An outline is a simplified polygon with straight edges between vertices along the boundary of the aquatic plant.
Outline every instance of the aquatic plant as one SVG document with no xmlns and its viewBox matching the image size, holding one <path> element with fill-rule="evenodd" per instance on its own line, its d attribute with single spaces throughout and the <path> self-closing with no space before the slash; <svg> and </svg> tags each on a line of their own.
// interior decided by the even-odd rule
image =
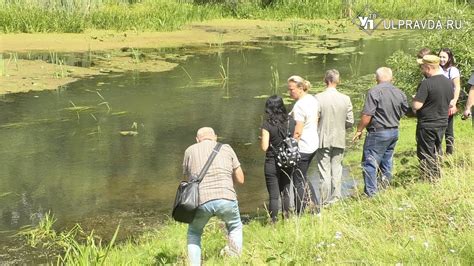
<svg viewBox="0 0 474 266">
<path fill-rule="evenodd" d="M 185 73 L 190 80 L 191 81 L 193 81 L 192 77 L 190 75 L 186 69 L 182 66 L 181 67 L 181 68 Z"/>
<path fill-rule="evenodd" d="M 49 57 L 48 59 L 49 63 L 54 64 L 56 64 L 57 58 L 57 53 L 53 51 L 49 51 Z"/>
<path fill-rule="evenodd" d="M 9 58 L 7 64 L 8 66 L 13 60 L 14 64 L 15 62 L 16 70 L 19 70 L 18 59 L 18 54 L 15 52 L 12 53 L 9 53 Z"/>
<path fill-rule="evenodd" d="M 67 76 L 68 74 L 64 66 L 65 64 L 65 60 L 64 58 L 60 58 L 57 52 L 51 51 L 49 51 L 49 55 L 48 62 L 55 65 L 55 70 L 53 74 L 54 77 L 57 78 L 63 78 Z"/>
<path fill-rule="evenodd" d="M 290 25 L 289 30 L 292 37 L 294 38 L 298 36 L 300 31 L 300 25 L 302 25 L 299 21 L 295 20 L 292 20 L 290 23 Z"/>
<path fill-rule="evenodd" d="M 131 48 L 131 55 L 134 63 L 136 64 L 140 63 L 143 55 L 141 51 L 139 49 Z"/>
<path fill-rule="evenodd" d="M 220 33 L 219 33 L 217 37 L 216 44 L 218 48 L 222 49 L 224 44 L 224 34 Z"/>
<path fill-rule="evenodd" d="M 90 44 L 88 46 L 88 54 L 87 52 L 88 58 L 89 66 L 92 66 L 92 61 L 93 63 L 92 58 L 93 52 L 92 52 Z M 106 54 L 109 55 L 110 55 L 110 53 Z M 110 59 L 110 56 L 109 57 Z"/>
<path fill-rule="evenodd" d="M 37 226 L 29 226 L 22 229 L 15 236 L 26 240 L 27 244 L 33 248 L 41 248 L 47 250 L 55 250 L 62 251 L 56 260 L 57 265 L 103 265 L 111 249 L 114 245 L 120 228 L 120 224 L 118 225 L 112 238 L 107 245 L 102 245 L 102 239 L 92 232 L 87 235 L 78 223 L 70 229 L 59 233 L 52 228 L 57 220 L 51 212 L 46 212 Z M 85 242 L 77 240 L 85 237 Z"/>
<path fill-rule="evenodd" d="M 105 99 L 100 93 L 99 91 L 96 91 L 97 95 L 99 96 L 102 101 L 103 102 L 101 102 L 97 105 L 101 106 L 99 105 L 105 105 L 107 108 L 107 113 L 110 113 L 111 109 L 111 108 L 109 104 Z"/>
<path fill-rule="evenodd" d="M 107 259 L 111 249 L 114 245 L 120 228 L 120 223 L 116 229 L 114 234 L 112 238 L 105 247 L 102 243 L 102 239 L 96 236 L 93 230 L 86 238 L 85 243 L 81 243 L 72 237 L 67 239 L 67 249 L 66 247 L 64 255 L 58 257 L 57 261 L 57 265 L 66 265 L 64 264 L 73 265 L 103 265 Z"/>
<path fill-rule="evenodd" d="M 123 136 L 134 136 L 138 135 L 138 126 L 137 122 L 134 121 L 131 126 L 131 130 L 127 131 L 120 131 L 120 134 Z"/>
<path fill-rule="evenodd" d="M 272 94 L 278 94 L 279 82 L 279 73 L 277 68 L 272 65 L 270 67 L 272 78 L 270 82 L 270 86 L 271 88 Z"/>
<path fill-rule="evenodd" d="M 224 64 L 221 57 L 218 58 L 220 59 L 219 66 L 220 70 L 219 73 L 221 77 L 222 81 L 222 83 L 224 83 L 228 82 L 229 78 L 229 58 L 227 58 L 227 62 L 226 67 Z"/>
<path fill-rule="evenodd" d="M 55 215 L 49 212 L 45 213 L 36 226 L 26 226 L 22 228 L 19 232 L 15 234 L 16 237 L 20 237 L 25 239 L 28 245 L 32 247 L 37 247 L 41 242 L 45 247 L 48 246 L 53 245 L 56 240 L 58 236 L 56 232 L 53 228 L 54 223 L 58 220 L 53 216 Z"/>
<path fill-rule="evenodd" d="M 4 192 L 0 194 L 0 198 L 5 197 L 13 193 L 11 192 Z"/>
<path fill-rule="evenodd" d="M 229 89 L 229 57 L 227 57 L 227 63 L 225 67 L 222 61 L 222 57 L 220 56 L 219 55 L 220 62 L 219 66 L 220 70 L 219 74 L 220 74 L 222 82 L 222 88 L 226 89 L 225 90 L 225 96 L 223 96 L 223 98 L 228 99 L 230 98 Z"/>
<path fill-rule="evenodd" d="M 77 120 L 80 120 L 80 112 L 83 111 L 91 109 L 91 107 L 89 106 L 76 106 L 72 100 L 69 101 L 69 103 L 73 106 L 71 107 L 64 108 L 64 110 L 71 111 L 75 112 L 77 116 Z"/>
<path fill-rule="evenodd" d="M 355 53 L 351 54 L 351 60 L 349 65 L 350 69 L 351 77 L 354 77 L 359 76 L 362 65 L 362 56 L 359 55 L 359 53 Z"/>
<path fill-rule="evenodd" d="M 6 76 L 6 69 L 5 62 L 3 58 L 3 54 L 0 54 L 0 76 Z"/>
<path fill-rule="evenodd" d="M 99 121 L 96 116 L 92 113 L 90 115 L 94 120 L 97 124 L 97 126 L 96 130 L 88 134 L 89 135 L 93 135 L 102 133 L 101 132 L 101 128 L 99 122 Z"/>
<path fill-rule="evenodd" d="M 59 68 L 59 70 L 57 70 L 54 72 L 54 76 L 57 78 L 63 78 L 67 76 L 66 72 L 64 68 L 64 62 L 63 60 L 59 60 L 57 65 Z"/>
</svg>

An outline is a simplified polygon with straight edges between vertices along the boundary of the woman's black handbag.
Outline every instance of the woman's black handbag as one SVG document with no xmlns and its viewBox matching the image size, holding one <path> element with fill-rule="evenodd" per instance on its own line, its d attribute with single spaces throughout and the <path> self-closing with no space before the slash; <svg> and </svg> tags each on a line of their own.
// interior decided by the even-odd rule
<svg viewBox="0 0 474 266">
<path fill-rule="evenodd" d="M 198 177 L 194 177 L 189 180 L 191 181 L 182 181 L 179 186 L 176 194 L 175 201 L 172 213 L 172 216 L 174 220 L 185 223 L 191 223 L 194 219 L 196 211 L 199 206 L 199 185 L 202 180 L 206 174 L 212 162 L 219 151 L 223 143 L 217 143 L 212 152 L 206 163 L 202 169 Z"/>
</svg>

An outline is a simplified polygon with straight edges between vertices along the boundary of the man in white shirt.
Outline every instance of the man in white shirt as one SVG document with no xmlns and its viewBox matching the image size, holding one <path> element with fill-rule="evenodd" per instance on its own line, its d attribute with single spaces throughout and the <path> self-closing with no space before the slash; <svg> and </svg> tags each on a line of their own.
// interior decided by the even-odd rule
<svg viewBox="0 0 474 266">
<path fill-rule="evenodd" d="M 301 156 L 297 171 L 293 176 L 293 180 L 295 188 L 295 206 L 298 214 L 303 212 L 310 198 L 314 204 L 319 204 L 312 185 L 307 179 L 307 171 L 318 147 L 319 141 L 317 127 L 319 104 L 315 97 L 308 94 L 310 83 L 299 76 L 291 76 L 288 80 L 288 90 L 291 98 L 295 99 L 296 102 L 290 114 L 294 117 L 296 124 L 294 138 L 298 140 L 298 144 Z"/>
</svg>

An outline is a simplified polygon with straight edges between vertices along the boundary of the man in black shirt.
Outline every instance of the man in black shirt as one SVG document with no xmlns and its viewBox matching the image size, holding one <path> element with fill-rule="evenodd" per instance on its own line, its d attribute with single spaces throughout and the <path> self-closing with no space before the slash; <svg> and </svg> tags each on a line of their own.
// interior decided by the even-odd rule
<svg viewBox="0 0 474 266">
<path fill-rule="evenodd" d="M 422 177 L 431 181 L 436 181 L 440 176 L 440 172 L 438 158 L 438 153 L 442 151 L 441 147 L 442 141 L 448 122 L 448 112 L 450 101 L 454 98 L 454 93 L 451 81 L 445 77 L 440 73 L 439 66 L 440 58 L 434 55 L 426 55 L 421 59 L 417 60 L 426 79 L 422 81 L 413 100 L 413 109 L 416 113 L 418 119 L 416 132 L 417 148 L 417 155 L 420 161 L 420 165 Z"/>
</svg>

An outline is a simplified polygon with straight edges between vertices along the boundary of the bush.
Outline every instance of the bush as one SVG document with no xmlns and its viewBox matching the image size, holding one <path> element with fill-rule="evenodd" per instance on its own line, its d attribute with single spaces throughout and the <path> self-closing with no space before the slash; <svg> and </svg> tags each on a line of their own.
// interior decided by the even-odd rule
<svg viewBox="0 0 474 266">
<path fill-rule="evenodd" d="M 402 90 L 408 95 L 413 95 L 416 91 L 417 87 L 419 83 L 422 79 L 422 75 L 417 64 L 414 56 L 399 50 L 387 59 L 387 65 L 392 68 L 394 76 L 394 81 L 396 86 Z"/>
</svg>

